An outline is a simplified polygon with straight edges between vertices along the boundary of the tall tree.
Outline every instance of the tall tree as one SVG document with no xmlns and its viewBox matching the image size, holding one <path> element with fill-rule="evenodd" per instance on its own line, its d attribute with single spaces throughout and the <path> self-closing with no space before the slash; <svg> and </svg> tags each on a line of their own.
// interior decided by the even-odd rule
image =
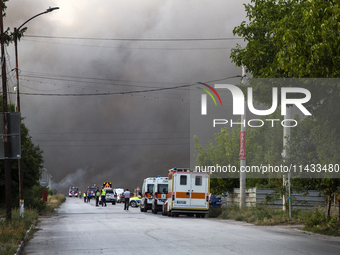
<svg viewBox="0 0 340 255">
<path fill-rule="evenodd" d="M 245 65 L 248 71 L 256 78 L 340 78 L 340 0 L 252 0 L 250 4 L 245 5 L 246 12 L 249 22 L 243 22 L 233 30 L 234 34 L 243 37 L 248 44 L 243 48 L 239 45 L 231 52 L 232 61 L 238 66 Z M 321 82 L 310 82 L 308 88 L 313 96 L 308 105 L 313 117 L 304 120 L 306 129 L 312 138 L 297 143 L 293 146 L 296 160 L 307 164 L 314 159 L 322 164 L 334 164 L 340 162 L 340 111 L 340 83 L 338 79 L 333 81 L 325 80 Z M 253 89 L 258 91 L 255 99 L 261 103 L 267 105 L 271 103 L 271 85 L 257 83 Z M 328 187 L 327 192 L 332 193 L 339 189 L 340 179 L 324 179 L 319 186 L 322 190 Z M 297 155 L 301 156 L 298 160 Z"/>
</svg>

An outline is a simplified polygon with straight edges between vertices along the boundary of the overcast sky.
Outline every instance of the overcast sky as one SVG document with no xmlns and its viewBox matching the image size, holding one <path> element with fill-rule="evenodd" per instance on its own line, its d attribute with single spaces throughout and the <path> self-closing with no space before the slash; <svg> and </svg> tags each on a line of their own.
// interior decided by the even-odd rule
<svg viewBox="0 0 340 255">
<path fill-rule="evenodd" d="M 190 158 L 190 147 L 189 88 L 140 92 L 147 90 L 213 81 L 241 74 L 241 69 L 230 61 L 230 49 L 243 41 L 232 37 L 232 29 L 246 19 L 243 3 L 250 1 L 220 0 L 121 0 L 60 0 L 9 0 L 3 27 L 18 27 L 29 18 L 43 11 L 50 6 L 60 9 L 38 17 L 26 24 L 28 30 L 19 43 L 19 55 L 21 111 L 34 142 L 44 151 L 44 166 L 53 177 L 54 187 L 65 194 L 69 186 L 78 186 L 83 191 L 86 186 L 111 181 L 113 186 L 132 189 L 141 186 L 143 178 L 160 175 L 166 176 L 168 169 L 175 167 L 188 167 Z M 13 91 L 16 81 L 12 70 L 15 66 L 13 45 L 6 48 L 8 55 L 9 88 Z M 130 91 L 140 91 L 137 93 L 118 95 Z M 10 101 L 16 104 L 15 97 L 11 96 Z M 225 81 L 237 83 L 235 79 Z M 221 40 L 216 38 L 232 38 Z"/>
</svg>

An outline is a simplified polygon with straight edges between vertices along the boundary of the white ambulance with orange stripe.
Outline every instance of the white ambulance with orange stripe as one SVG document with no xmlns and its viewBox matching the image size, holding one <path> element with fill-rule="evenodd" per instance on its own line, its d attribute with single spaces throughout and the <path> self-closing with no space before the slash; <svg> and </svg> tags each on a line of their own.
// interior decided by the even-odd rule
<svg viewBox="0 0 340 255">
<path fill-rule="evenodd" d="M 203 217 L 208 213 L 209 207 L 209 200 L 210 178 L 209 173 L 198 172 L 185 168 L 173 168 L 168 171 L 168 189 L 167 200 L 164 204 L 162 210 L 162 214 L 174 217 L 182 214 L 190 216 L 194 215 L 199 218 L 199 217 Z"/>
<path fill-rule="evenodd" d="M 142 185 L 142 189 L 139 194 L 141 195 L 140 210 L 142 212 L 148 212 L 146 211 L 152 209 L 152 198 L 154 191 L 154 187 L 156 179 L 156 177 L 147 177 L 149 178 L 145 178 Z"/>
<path fill-rule="evenodd" d="M 164 177 L 158 176 L 155 181 L 154 188 L 154 190 L 152 202 L 152 213 L 157 214 L 158 211 L 162 211 L 162 207 L 167 197 L 168 189 L 168 177 Z"/>
</svg>

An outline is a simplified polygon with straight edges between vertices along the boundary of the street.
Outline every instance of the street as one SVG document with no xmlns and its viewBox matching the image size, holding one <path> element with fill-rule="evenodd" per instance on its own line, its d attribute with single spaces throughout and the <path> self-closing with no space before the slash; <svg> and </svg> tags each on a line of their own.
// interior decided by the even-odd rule
<svg viewBox="0 0 340 255">
<path fill-rule="evenodd" d="M 40 217 L 40 221 L 32 239 L 26 243 L 23 254 L 134 254 L 142 255 L 147 254 L 256 254 L 334 254 L 338 254 L 340 249 L 340 238 L 307 233 L 294 227 L 283 226 L 265 227 L 234 221 L 204 218 L 204 219 L 182 216 L 175 218 L 163 216 L 159 212 L 156 216 L 150 212 L 144 213 L 140 212 L 139 208 L 130 208 L 128 212 L 123 210 L 123 204 L 107 204 L 107 207 L 95 207 L 95 202 L 93 198 L 89 204 L 78 198 L 68 198 L 54 214 Z"/>
</svg>

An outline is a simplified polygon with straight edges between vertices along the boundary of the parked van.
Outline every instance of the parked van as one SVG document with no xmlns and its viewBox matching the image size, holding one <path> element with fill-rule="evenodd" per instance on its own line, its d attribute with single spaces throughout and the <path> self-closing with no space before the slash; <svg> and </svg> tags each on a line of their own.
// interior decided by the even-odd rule
<svg viewBox="0 0 340 255">
<path fill-rule="evenodd" d="M 125 202 L 122 200 L 122 196 L 124 192 L 124 189 L 122 188 L 115 188 L 114 190 L 113 188 L 114 195 L 116 198 L 116 202 L 119 203 Z"/>
<path fill-rule="evenodd" d="M 158 176 L 155 181 L 154 188 L 154 192 L 152 198 L 152 213 L 157 214 L 158 211 L 162 211 L 162 207 L 164 202 L 165 202 L 167 193 L 168 193 L 168 177 L 162 177 Z"/>
<path fill-rule="evenodd" d="M 209 200 L 210 178 L 209 173 L 197 172 L 189 169 L 179 168 L 173 168 L 168 171 L 168 188 L 167 201 L 163 204 L 162 213 L 164 215 L 172 216 L 173 217 L 182 214 L 190 216 L 191 215 L 196 215 L 196 217 L 204 217 L 208 213 L 209 207 Z"/>
<path fill-rule="evenodd" d="M 146 211 L 152 209 L 152 197 L 154 193 L 154 186 L 156 179 L 155 177 L 149 177 L 143 180 L 142 189 L 140 192 L 141 197 L 140 210 L 142 212 L 148 212 Z"/>
</svg>

